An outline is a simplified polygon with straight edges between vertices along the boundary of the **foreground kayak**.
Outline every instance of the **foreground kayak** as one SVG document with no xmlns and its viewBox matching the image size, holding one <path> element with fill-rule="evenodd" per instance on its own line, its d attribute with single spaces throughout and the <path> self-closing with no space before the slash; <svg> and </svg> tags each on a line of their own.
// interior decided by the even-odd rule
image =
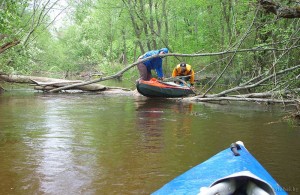
<svg viewBox="0 0 300 195">
<path fill-rule="evenodd" d="M 195 94 L 193 90 L 189 87 L 185 86 L 182 86 L 173 82 L 166 82 L 158 81 L 157 79 L 153 78 L 149 81 L 139 80 L 136 85 L 136 87 L 139 93 L 147 97 L 155 97 L 174 98 L 187 96 L 191 94 Z"/>
<path fill-rule="evenodd" d="M 224 150 L 202 163 L 189 170 L 166 184 L 160 189 L 151 194 L 154 195 L 181 194 L 208 195 L 216 195 L 214 194 L 223 195 L 235 194 L 272 195 L 283 195 L 287 194 L 284 190 L 264 168 L 248 151 L 240 141 L 236 143 L 233 143 L 230 148 Z"/>
</svg>

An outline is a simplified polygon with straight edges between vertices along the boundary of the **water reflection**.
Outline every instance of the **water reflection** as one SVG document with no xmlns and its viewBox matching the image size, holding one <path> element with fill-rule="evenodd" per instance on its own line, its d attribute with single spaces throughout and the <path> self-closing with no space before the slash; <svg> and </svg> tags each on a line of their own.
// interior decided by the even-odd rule
<svg viewBox="0 0 300 195">
<path fill-rule="evenodd" d="M 161 103 L 159 103 L 159 101 L 148 99 L 149 100 L 142 101 L 138 101 L 134 104 L 136 104 L 136 111 L 137 115 L 136 119 L 137 125 L 137 129 L 140 133 L 140 138 L 142 142 L 144 149 L 154 152 L 157 150 L 162 148 L 164 144 L 163 143 L 162 136 L 163 130 L 164 110 Z"/>
<path fill-rule="evenodd" d="M 166 129 L 172 129 L 171 134 L 180 137 L 185 136 L 190 134 L 192 123 L 191 114 L 193 110 L 193 106 L 191 103 L 187 103 L 177 102 L 173 100 L 157 99 L 144 99 L 139 101 L 135 101 L 136 111 L 137 115 L 136 119 L 137 123 L 137 128 L 141 135 L 142 142 L 145 149 L 148 149 L 148 152 L 159 152 L 155 150 L 163 149 L 165 143 Z"/>
<path fill-rule="evenodd" d="M 68 102 L 62 101 L 61 99 L 55 100 L 45 100 L 45 107 L 43 107 L 43 114 L 40 116 L 42 120 L 37 123 L 33 127 L 29 125 L 25 126 L 29 129 L 35 128 L 38 129 L 44 133 L 34 139 L 28 140 L 26 143 L 36 151 L 35 160 L 39 162 L 36 168 L 36 174 L 38 175 L 40 182 L 39 187 L 39 191 L 46 194 L 62 194 L 66 193 L 66 189 L 68 189 L 68 193 L 73 194 L 84 192 L 91 192 L 95 190 L 89 191 L 87 190 L 91 184 L 93 172 L 91 169 L 93 168 L 93 156 L 89 154 L 92 148 L 88 149 L 82 146 L 89 143 L 87 139 L 79 145 L 76 136 L 76 125 L 69 114 Z M 89 161 L 86 160 L 88 156 Z"/>
<path fill-rule="evenodd" d="M 176 102 L 171 106 L 172 112 L 178 117 L 176 117 L 177 119 L 174 125 L 173 126 L 173 130 L 177 137 L 182 137 L 187 136 L 191 134 L 193 117 L 192 112 L 193 114 L 193 104 L 189 103 Z"/>
</svg>

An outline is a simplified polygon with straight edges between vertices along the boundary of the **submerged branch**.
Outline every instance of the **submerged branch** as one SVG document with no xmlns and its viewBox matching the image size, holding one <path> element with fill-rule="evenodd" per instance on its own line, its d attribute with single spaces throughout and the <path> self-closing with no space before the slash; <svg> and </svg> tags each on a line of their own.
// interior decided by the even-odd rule
<svg viewBox="0 0 300 195">
<path fill-rule="evenodd" d="M 299 103 L 299 101 L 295 100 L 287 100 L 281 99 L 283 100 L 278 99 L 274 99 L 260 98 L 253 98 L 235 97 L 206 97 L 202 98 L 192 97 L 190 98 L 185 98 L 184 102 L 185 101 L 189 101 L 204 102 L 229 101 L 239 101 L 256 102 L 274 103 Z"/>
</svg>

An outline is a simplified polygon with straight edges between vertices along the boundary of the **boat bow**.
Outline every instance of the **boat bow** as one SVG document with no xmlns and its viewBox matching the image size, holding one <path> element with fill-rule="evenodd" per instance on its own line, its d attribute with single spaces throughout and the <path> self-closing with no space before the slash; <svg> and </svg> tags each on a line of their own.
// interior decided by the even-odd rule
<svg viewBox="0 0 300 195">
<path fill-rule="evenodd" d="M 288 194 L 284 190 L 256 159 L 252 156 L 241 142 L 236 142 L 235 144 L 238 154 L 234 154 L 234 145 L 220 152 L 206 161 L 194 167 L 166 184 L 160 189 L 153 193 L 153 195 L 180 194 L 188 194 L 209 195 L 222 194 L 226 195 L 238 192 L 243 192 L 243 194 L 257 194 L 284 195 Z"/>
</svg>

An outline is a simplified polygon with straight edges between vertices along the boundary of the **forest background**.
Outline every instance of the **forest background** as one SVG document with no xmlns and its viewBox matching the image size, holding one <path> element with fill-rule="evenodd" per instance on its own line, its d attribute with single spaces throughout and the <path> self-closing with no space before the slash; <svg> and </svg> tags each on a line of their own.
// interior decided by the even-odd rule
<svg viewBox="0 0 300 195">
<path fill-rule="evenodd" d="M 211 87 L 215 85 L 237 86 L 243 84 L 251 84 L 255 86 L 255 92 L 287 90 L 294 93 L 298 100 L 300 55 L 299 44 L 299 21 L 300 3 L 296 0 L 269 1 L 259 0 L 114 0 L 71 0 L 67 1 L 57 0 L 0 0 L 0 73 L 5 74 L 12 74 L 50 76 L 58 78 L 66 78 L 82 76 L 107 76 L 119 71 L 136 61 L 137 57 L 147 51 L 167 47 L 173 55 L 164 58 L 164 71 L 167 77 L 171 75 L 172 70 L 176 64 L 184 61 L 192 65 L 196 73 L 196 80 L 206 80 L 206 84 Z M 122 74 L 122 79 L 134 82 L 138 77 L 138 72 L 135 67 L 128 70 Z"/>
</svg>

